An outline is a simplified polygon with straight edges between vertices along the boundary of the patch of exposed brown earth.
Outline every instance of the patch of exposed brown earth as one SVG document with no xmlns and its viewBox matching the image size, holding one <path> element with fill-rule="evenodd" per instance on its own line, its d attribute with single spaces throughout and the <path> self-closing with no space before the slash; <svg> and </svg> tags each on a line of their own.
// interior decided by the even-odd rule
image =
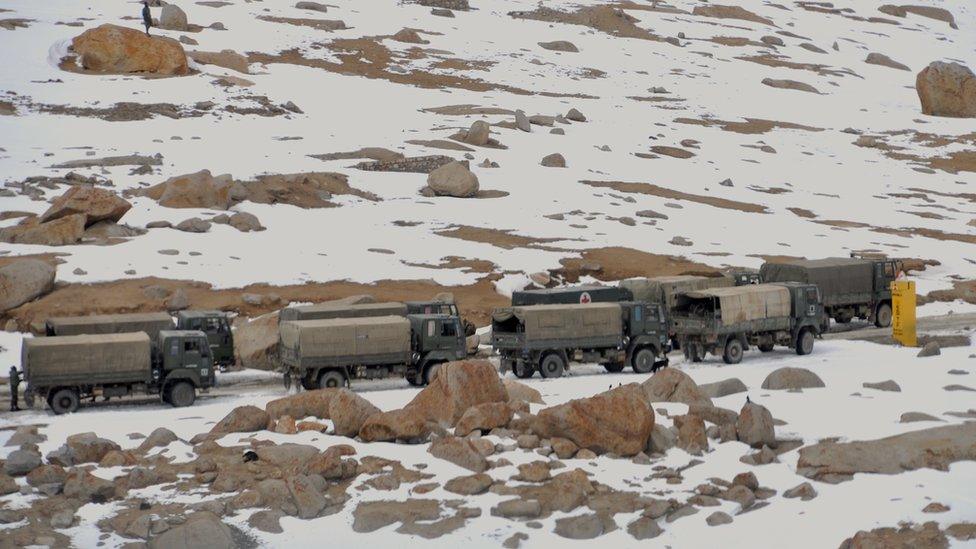
<svg viewBox="0 0 976 549">
<path fill-rule="evenodd" d="M 748 21 L 772 26 L 776 26 L 772 20 L 758 15 L 740 6 L 736 6 L 711 4 L 712 5 L 696 6 L 691 14 L 704 17 L 724 19 L 734 19 Z"/>
<path fill-rule="evenodd" d="M 514 115 L 514 111 L 507 109 L 496 107 L 483 107 L 471 104 L 464 104 L 460 105 L 451 105 L 447 106 L 426 108 L 420 111 L 425 112 L 443 115 L 454 116 L 484 115 Z"/>
<path fill-rule="evenodd" d="M 567 282 L 576 283 L 582 275 L 591 276 L 599 280 L 608 282 L 637 277 L 647 277 L 681 275 L 690 275 L 717 276 L 720 272 L 716 268 L 680 257 L 656 254 L 623 247 L 607 247 L 580 251 L 580 258 L 568 258 L 560 260 L 563 268 L 557 269 L 553 273 L 560 274 Z"/>
<path fill-rule="evenodd" d="M 585 180 L 580 183 L 599 188 L 609 188 L 621 192 L 650 195 L 668 199 L 683 200 L 708 205 L 713 207 L 750 213 L 769 213 L 767 208 L 761 205 L 731 200 L 714 196 L 693 194 L 675 190 L 648 183 L 622 182 L 616 181 L 591 181 Z"/>
<path fill-rule="evenodd" d="M 508 12 L 510 16 L 514 18 L 584 26 L 618 37 L 639 39 L 655 41 L 663 41 L 661 37 L 637 25 L 637 19 L 629 15 L 622 9 L 607 5 L 579 7 L 576 11 L 561 11 L 543 6 L 531 11 Z"/>
<path fill-rule="evenodd" d="M 272 16 L 259 16 L 258 19 L 266 22 L 308 27 L 323 31 L 330 32 L 338 30 L 343 30 L 347 28 L 344 22 L 337 20 L 329 20 L 306 18 L 292 18 Z"/>
<path fill-rule="evenodd" d="M 564 249 L 546 246 L 551 243 L 572 240 L 568 238 L 541 238 L 514 234 L 514 230 L 507 230 L 467 226 L 462 225 L 434 232 L 445 237 L 488 244 L 504 249 L 529 248 L 553 251 L 565 251 Z"/>
<path fill-rule="evenodd" d="M 822 76 L 854 76 L 860 78 L 858 74 L 847 68 L 836 69 L 824 64 L 802 63 L 791 61 L 785 56 L 768 54 L 758 54 L 760 55 L 742 56 L 736 57 L 736 59 L 776 68 L 784 68 L 814 72 Z"/>
<path fill-rule="evenodd" d="M 438 264 L 424 263 L 417 263 L 402 261 L 405 265 L 433 269 L 459 269 L 466 273 L 491 273 L 496 271 L 497 267 L 493 262 L 487 260 L 473 259 L 455 256 L 447 256 L 442 258 Z"/>
<path fill-rule="evenodd" d="M 949 11 L 939 7 L 916 5 L 895 5 L 887 4 L 879 7 L 877 11 L 896 17 L 902 18 L 906 17 L 909 13 L 923 17 L 929 18 L 947 23 L 952 29 L 957 29 L 953 14 Z"/>
<path fill-rule="evenodd" d="M 731 121 L 709 118 L 700 119 L 684 118 L 677 118 L 673 122 L 684 124 L 696 125 L 708 127 L 718 127 L 725 131 L 744 134 L 763 134 L 771 131 L 775 129 L 784 129 L 799 130 L 817 132 L 824 131 L 820 128 L 793 123 L 762 119 L 750 118 L 743 118 L 744 122 L 738 121 Z"/>
</svg>

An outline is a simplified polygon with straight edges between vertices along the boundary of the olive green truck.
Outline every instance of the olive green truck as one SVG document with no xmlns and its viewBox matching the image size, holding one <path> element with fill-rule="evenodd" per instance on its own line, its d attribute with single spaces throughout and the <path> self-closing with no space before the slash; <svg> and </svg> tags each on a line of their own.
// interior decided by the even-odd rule
<svg viewBox="0 0 976 549">
<path fill-rule="evenodd" d="M 514 306 L 496 309 L 492 316 L 492 345 L 501 357 L 500 371 L 504 373 L 510 370 L 519 378 L 530 378 L 537 370 L 545 378 L 561 377 L 571 361 L 601 363 L 609 372 L 621 372 L 628 364 L 636 373 L 648 373 L 667 364 L 668 341 L 667 318 L 664 310 L 657 305 L 635 302 Z"/>
<path fill-rule="evenodd" d="M 801 356 L 812 352 L 815 338 L 820 335 L 824 312 L 820 292 L 816 285 L 799 283 L 763 283 L 765 284 L 706 289 L 679 294 L 671 311 L 671 327 L 687 359 L 693 362 L 703 361 L 707 353 L 720 355 L 727 364 L 737 364 L 751 345 L 763 352 L 771 352 L 776 345 L 788 346 Z"/>
<path fill-rule="evenodd" d="M 764 263 L 759 272 L 763 282 L 798 282 L 818 285 L 821 291 L 826 315 L 839 323 L 848 323 L 855 318 L 862 318 L 873 322 L 878 328 L 891 326 L 892 313 L 890 284 L 904 268 L 901 261 L 889 259 L 879 260 L 856 258 L 826 258 L 814 260 L 788 260 Z M 825 319 L 825 330 L 830 321 Z"/>
<path fill-rule="evenodd" d="M 110 334 L 144 332 L 150 337 L 150 341 L 154 343 L 158 341 L 158 334 L 164 330 L 198 330 L 205 333 L 210 347 L 212 360 L 219 367 L 232 366 L 236 363 L 232 330 L 226 313 L 219 311 L 194 310 L 177 312 L 175 325 L 173 318 L 165 312 L 97 315 L 66 317 L 53 317 L 46 320 L 45 331 L 47 336 L 60 336 L 90 334 Z"/>
<path fill-rule="evenodd" d="M 283 371 L 286 388 L 294 377 L 304 389 L 325 388 L 347 386 L 352 379 L 367 379 L 403 376 L 413 385 L 426 385 L 435 377 L 441 364 L 467 357 L 463 329 L 457 316 L 436 314 L 420 315 L 331 318 L 307 320 L 284 320 L 279 325 L 278 357 Z"/>
<path fill-rule="evenodd" d="M 73 335 L 50 337 L 26 338 L 23 343 L 21 361 L 26 383 L 25 400 L 32 407 L 35 397 L 44 398 L 55 415 L 77 411 L 82 399 L 110 398 L 139 394 L 159 394 L 163 401 L 176 407 L 193 405 L 198 390 L 207 391 L 215 382 L 212 356 L 206 334 L 199 331 L 159 330 L 155 346 L 146 332 Z"/>
<path fill-rule="evenodd" d="M 309 305 L 290 306 L 283 309 L 279 315 L 279 322 L 294 320 L 307 320 L 341 318 L 353 318 L 383 316 L 391 315 L 396 316 L 404 316 L 419 314 L 437 314 L 458 317 L 461 321 L 465 335 L 471 335 L 475 333 L 475 326 L 461 318 L 457 305 L 452 302 L 437 300 L 425 301 L 389 302 L 352 304 L 336 303 L 324 303 Z"/>
</svg>

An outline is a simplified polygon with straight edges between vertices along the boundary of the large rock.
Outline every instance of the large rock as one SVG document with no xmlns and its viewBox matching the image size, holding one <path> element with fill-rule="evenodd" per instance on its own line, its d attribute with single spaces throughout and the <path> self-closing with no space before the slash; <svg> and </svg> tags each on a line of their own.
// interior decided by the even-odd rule
<svg viewBox="0 0 976 549">
<path fill-rule="evenodd" d="M 747 391 L 747 387 L 739 378 L 730 378 L 725 380 L 701 385 L 699 387 L 704 394 L 711 398 L 718 398 Z"/>
<path fill-rule="evenodd" d="M 365 442 L 388 442 L 399 441 L 411 443 L 418 443 L 426 441 L 431 432 L 430 422 L 424 418 L 417 409 L 405 408 L 376 414 L 367 419 L 360 430 L 359 437 Z"/>
<path fill-rule="evenodd" d="M 127 211 L 131 208 L 131 204 L 111 191 L 91 186 L 74 186 L 55 200 L 49 208 L 40 216 L 39 221 L 43 223 L 71 215 L 82 214 L 86 216 L 86 227 L 102 221 L 118 222 Z"/>
<path fill-rule="evenodd" d="M 470 144 L 478 146 L 483 146 L 489 144 L 490 134 L 490 128 L 488 123 L 482 120 L 478 120 L 473 122 L 465 137 L 464 141 Z"/>
<path fill-rule="evenodd" d="M 233 327 L 234 341 L 234 352 L 236 356 L 237 363 L 243 367 L 264 370 L 272 370 L 275 366 L 274 359 L 278 342 L 278 332 L 279 316 L 277 310 L 276 312 L 249 319 L 240 317 L 235 318 Z"/>
<path fill-rule="evenodd" d="M 655 373 L 641 384 L 648 402 L 678 402 L 688 404 L 711 404 L 711 400 L 686 373 L 674 368 L 666 368 Z"/>
<path fill-rule="evenodd" d="M 246 405 L 235 408 L 211 429 L 211 433 L 216 434 L 239 433 L 254 432 L 266 429 L 270 421 L 269 414 L 264 410 L 252 405 Z"/>
<path fill-rule="evenodd" d="M 183 10 L 178 6 L 174 4 L 165 4 L 162 8 L 159 19 L 159 27 L 166 30 L 185 31 L 188 29 L 188 21 L 187 16 Z"/>
<path fill-rule="evenodd" d="M 761 386 L 763 389 L 780 390 L 792 390 L 808 388 L 821 388 L 825 387 L 824 382 L 814 373 L 809 370 L 803 368 L 783 367 L 772 372 L 766 377 Z"/>
<path fill-rule="evenodd" d="M 65 444 L 70 451 L 72 460 L 72 464 L 91 463 L 99 463 L 110 451 L 120 451 L 121 447 L 112 440 L 98 437 L 93 431 L 69 436 L 66 440 Z"/>
<path fill-rule="evenodd" d="M 796 471 L 806 477 L 827 482 L 839 482 L 848 480 L 856 473 L 896 474 L 909 470 L 928 468 L 946 471 L 951 463 L 964 460 L 976 460 L 976 421 L 915 431 L 876 440 L 840 443 L 834 442 L 823 442 L 800 448 Z"/>
<path fill-rule="evenodd" d="M 443 364 L 434 380 L 415 397 L 406 407 L 415 411 L 424 419 L 437 422 L 443 426 L 454 426 L 462 416 L 470 407 L 484 403 L 508 401 L 508 394 L 494 366 L 486 360 L 466 360 Z"/>
<path fill-rule="evenodd" d="M 917 75 L 916 82 L 916 88 L 920 101 L 923 114 L 950 117 L 976 117 L 976 77 L 969 68 L 960 64 L 937 61 L 930 64 Z"/>
<path fill-rule="evenodd" d="M 704 422 L 701 417 L 694 414 L 674 416 L 674 425 L 678 428 L 677 445 L 678 447 L 693 455 L 699 455 L 708 450 L 708 440 L 706 435 Z"/>
<path fill-rule="evenodd" d="M 511 379 L 505 378 L 502 381 L 507 392 L 509 401 L 522 401 L 535 404 L 545 404 L 539 391 L 523 383 Z"/>
<path fill-rule="evenodd" d="M 215 549 L 234 549 L 238 546 L 233 537 L 231 528 L 221 522 L 219 518 L 211 512 L 200 511 L 187 516 L 183 523 L 171 528 L 160 534 L 151 538 L 148 544 L 149 549 L 196 549 L 200 548 Z"/>
<path fill-rule="evenodd" d="M 772 415 L 765 407 L 755 403 L 746 403 L 741 410 L 735 424 L 737 436 L 739 440 L 755 448 L 760 448 L 764 445 L 773 446 L 776 440 Z"/>
<path fill-rule="evenodd" d="M 500 402 L 488 402 L 468 408 L 456 424 L 455 436 L 465 436 L 476 431 L 485 432 L 497 427 L 505 427 L 512 420 L 513 414 L 512 408 L 508 403 Z"/>
<path fill-rule="evenodd" d="M 39 453 L 33 451 L 20 449 L 11 452 L 4 463 L 4 472 L 10 476 L 22 476 L 29 473 L 41 465 L 41 457 Z"/>
<path fill-rule="evenodd" d="M 56 268 L 46 262 L 34 259 L 24 259 L 7 264 L 0 268 L 0 312 L 15 308 L 40 296 L 47 293 L 53 289 L 56 272 Z"/>
<path fill-rule="evenodd" d="M 340 436 L 355 437 L 369 417 L 381 413 L 379 409 L 363 397 L 347 389 L 337 389 L 332 397 L 329 406 L 329 416 L 332 420 L 335 430 L 335 434 Z"/>
<path fill-rule="evenodd" d="M 108 480 L 103 479 L 92 474 L 88 470 L 81 468 L 74 468 L 66 477 L 63 489 L 63 493 L 65 497 L 77 499 L 86 502 L 100 502 L 102 503 L 115 497 L 115 486 L 113 482 Z"/>
<path fill-rule="evenodd" d="M 109 24 L 104 24 L 86 31 L 72 41 L 72 50 L 80 56 L 82 66 L 90 71 L 113 73 L 126 73 L 145 72 L 166 75 L 184 75 L 189 72 L 185 52 L 179 42 L 173 39 L 159 36 L 148 36 L 140 30 Z"/>
<path fill-rule="evenodd" d="M 224 50 L 217 52 L 195 51 L 187 53 L 196 63 L 214 65 L 229 69 L 245 74 L 249 74 L 249 62 L 247 57 L 232 50 Z"/>
<path fill-rule="evenodd" d="M 471 172 L 465 164 L 456 161 L 444 165 L 432 171 L 428 176 L 427 185 L 436 195 L 464 198 L 475 196 L 480 187 L 477 176 Z"/>
<path fill-rule="evenodd" d="M 573 441 L 577 446 L 599 453 L 611 452 L 622 456 L 632 456 L 644 450 L 654 425 L 654 414 L 638 384 L 628 384 L 587 398 L 573 400 L 565 404 L 544 409 L 533 419 L 532 428 L 535 433 L 545 438 L 560 437 Z"/>
<path fill-rule="evenodd" d="M 286 415 L 296 419 L 300 419 L 311 416 L 329 420 L 331 402 L 340 389 L 332 388 L 322 389 L 307 391 L 270 401 L 266 406 L 266 410 L 271 419 L 277 419 L 282 416 Z"/>
<path fill-rule="evenodd" d="M 471 439 L 458 437 L 441 437 L 432 442 L 429 449 L 430 454 L 437 458 L 445 460 L 476 473 L 481 473 L 489 467 L 486 459 L 474 444 Z"/>
<path fill-rule="evenodd" d="M 67 245 L 77 243 L 82 237 L 85 231 L 86 215 L 78 214 L 64 217 L 45 223 L 39 223 L 35 217 L 20 224 L 0 229 L 0 241 L 11 243 L 56 246 Z"/>
<path fill-rule="evenodd" d="M 172 177 L 166 181 L 146 189 L 143 194 L 158 201 L 160 205 L 172 208 L 212 208 L 225 210 L 237 202 L 247 198 L 247 189 L 235 182 L 230 175 L 226 174 L 214 177 L 209 170 L 203 170 L 195 173 Z"/>
</svg>

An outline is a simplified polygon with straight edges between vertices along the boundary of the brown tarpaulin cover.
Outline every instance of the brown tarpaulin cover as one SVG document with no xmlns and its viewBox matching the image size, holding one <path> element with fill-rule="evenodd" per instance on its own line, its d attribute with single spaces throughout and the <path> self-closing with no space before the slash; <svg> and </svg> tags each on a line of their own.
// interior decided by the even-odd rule
<svg viewBox="0 0 976 549">
<path fill-rule="evenodd" d="M 165 312 L 144 313 L 66 317 L 54 317 L 47 319 L 47 323 L 58 336 L 64 336 L 86 334 L 102 334 L 146 332 L 154 342 L 160 331 L 173 329 L 173 321 L 171 316 Z"/>
<path fill-rule="evenodd" d="M 327 303 L 312 305 L 287 307 L 280 312 L 280 321 L 345 318 L 353 318 L 387 316 L 405 316 L 407 312 L 407 305 L 397 302 L 357 304 L 352 305 L 346 304 Z"/>
<path fill-rule="evenodd" d="M 396 353 L 409 353 L 411 349 L 411 332 L 409 319 L 398 316 L 383 316 L 380 317 L 323 319 L 282 322 L 279 330 L 282 345 L 297 350 L 302 357 L 328 357 L 357 356 Z"/>
<path fill-rule="evenodd" d="M 141 379 L 147 377 L 151 370 L 150 340 L 148 335 L 142 331 L 133 333 L 62 336 L 31 338 L 27 338 L 23 340 L 22 359 L 28 379 L 53 376 L 77 377 L 77 376 L 110 374 L 114 377 Z"/>
<path fill-rule="evenodd" d="M 614 303 L 593 303 L 589 304 L 544 305 L 509 307 L 494 310 L 493 319 L 497 322 L 502 323 L 514 317 L 518 318 L 524 326 L 526 341 L 551 339 L 609 337 L 622 335 L 622 322 L 621 305 Z"/>
<path fill-rule="evenodd" d="M 783 286 L 762 284 L 723 288 L 717 288 L 687 293 L 689 297 L 697 299 L 706 298 L 715 298 L 719 301 L 721 312 L 721 317 L 723 325 L 731 325 L 748 321 L 790 316 L 791 306 L 790 293 L 789 289 Z"/>
<path fill-rule="evenodd" d="M 677 275 L 646 278 L 625 279 L 619 282 L 619 286 L 631 290 L 635 301 L 642 301 L 648 303 L 663 304 L 669 309 L 675 305 L 675 295 L 693 291 L 721 287 L 729 287 L 734 285 L 734 280 L 730 277 L 710 277 L 686 275 Z"/>
</svg>

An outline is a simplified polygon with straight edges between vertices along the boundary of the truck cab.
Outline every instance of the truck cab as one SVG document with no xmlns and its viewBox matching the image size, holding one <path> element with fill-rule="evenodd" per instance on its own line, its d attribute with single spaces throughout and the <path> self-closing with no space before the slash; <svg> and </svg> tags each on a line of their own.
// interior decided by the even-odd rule
<svg viewBox="0 0 976 549">
<path fill-rule="evenodd" d="M 827 319 L 820 290 L 818 285 L 793 282 L 783 282 L 775 285 L 787 287 L 792 295 L 791 304 L 791 315 L 795 322 L 794 332 L 798 333 L 805 328 L 814 328 L 817 334 L 821 334 L 826 331 L 824 324 Z"/>
<path fill-rule="evenodd" d="M 627 355 L 635 373 L 646 373 L 651 372 L 667 364 L 667 353 L 671 350 L 669 342 L 669 330 L 668 319 L 665 307 L 659 304 L 636 302 L 621 302 L 624 330 L 628 342 L 627 349 Z"/>
<path fill-rule="evenodd" d="M 215 385 L 214 361 L 207 335 L 200 330 L 166 330 L 160 332 L 158 343 L 159 355 L 156 364 L 155 376 L 162 389 L 164 401 L 170 402 L 172 395 L 168 396 L 180 383 L 188 383 L 199 389 L 207 389 Z"/>
<path fill-rule="evenodd" d="M 220 367 L 233 366 L 235 362 L 233 334 L 227 314 L 221 311 L 202 311 L 180 311 L 177 315 L 177 322 L 176 326 L 178 330 L 189 330 L 202 331 L 206 335 L 211 352 L 211 356 L 214 364 Z"/>
<path fill-rule="evenodd" d="M 433 380 L 440 365 L 446 362 L 465 359 L 467 355 L 464 332 L 458 317 L 444 314 L 414 314 L 407 317 L 411 324 L 413 357 L 413 365 L 416 369 L 415 375 L 406 377 L 414 385 L 426 384 Z"/>
</svg>

